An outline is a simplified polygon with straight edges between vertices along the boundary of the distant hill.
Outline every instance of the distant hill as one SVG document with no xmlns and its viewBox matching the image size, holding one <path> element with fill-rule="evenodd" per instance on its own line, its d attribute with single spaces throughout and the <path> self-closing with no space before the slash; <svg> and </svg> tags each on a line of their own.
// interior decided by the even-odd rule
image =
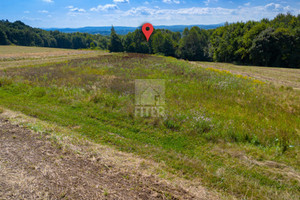
<svg viewBox="0 0 300 200">
<path fill-rule="evenodd" d="M 111 26 L 105 26 L 101 27 L 92 27 L 72 28 L 47 28 L 43 30 L 52 31 L 57 30 L 61 32 L 68 33 L 72 33 L 77 32 L 93 34 L 109 35 L 110 33 Z M 224 23 L 219 23 L 221 24 L 203 25 L 180 25 L 166 26 L 162 25 L 160 26 L 156 26 L 153 28 L 160 29 L 167 29 L 174 32 L 183 32 L 183 31 L 186 27 L 190 28 L 194 26 L 197 26 L 204 29 L 213 29 L 224 25 Z M 125 35 L 129 32 L 133 32 L 139 27 L 132 27 L 118 26 L 114 26 L 115 29 L 117 33 L 121 35 Z"/>
</svg>

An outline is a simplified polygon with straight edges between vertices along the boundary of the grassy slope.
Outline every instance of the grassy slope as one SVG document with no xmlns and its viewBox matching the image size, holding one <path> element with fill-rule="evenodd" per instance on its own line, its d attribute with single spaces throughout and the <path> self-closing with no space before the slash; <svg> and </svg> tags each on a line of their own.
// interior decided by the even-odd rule
<svg viewBox="0 0 300 200">
<path fill-rule="evenodd" d="M 246 67 L 241 65 L 237 65 L 226 63 L 222 63 L 202 62 L 192 62 L 192 63 L 205 68 L 213 68 L 223 70 L 227 70 L 235 74 L 240 74 L 245 76 L 254 77 L 258 79 L 263 81 L 270 82 L 280 87 L 281 86 L 291 87 L 297 90 L 300 90 L 300 70 L 298 69 L 288 68 L 268 67 L 248 66 Z"/>
<path fill-rule="evenodd" d="M 206 186 L 214 188 L 226 194 L 242 197 L 261 199 L 296 199 L 300 197 L 299 128 L 300 121 L 299 92 L 283 88 L 276 88 L 258 81 L 216 70 L 199 68 L 182 61 L 171 58 L 133 54 L 115 54 L 101 56 L 91 59 L 80 59 L 58 64 L 48 64 L 41 66 L 22 68 L 8 69 L 0 72 L 0 104 L 12 109 L 21 111 L 27 114 L 65 126 L 87 136 L 94 141 L 112 145 L 122 150 L 136 153 L 143 156 L 166 164 L 168 170 L 178 175 L 191 179 L 200 178 Z M 161 119 L 154 119 L 134 118 L 134 80 L 138 78 L 157 78 L 166 80 L 167 116 Z"/>
</svg>

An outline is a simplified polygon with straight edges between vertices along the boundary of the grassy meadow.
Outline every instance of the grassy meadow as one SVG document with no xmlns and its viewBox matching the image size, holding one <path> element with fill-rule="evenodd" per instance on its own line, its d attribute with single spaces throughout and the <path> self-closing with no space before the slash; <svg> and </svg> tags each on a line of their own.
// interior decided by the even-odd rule
<svg viewBox="0 0 300 200">
<path fill-rule="evenodd" d="M 104 54 L 82 57 L 58 62 L 34 63 L 25 67 L 20 65 L 4 68 L 0 72 L 0 106 L 67 127 L 87 137 L 92 141 L 113 146 L 120 150 L 134 153 L 146 158 L 165 164 L 166 170 L 186 179 L 201 181 L 204 186 L 217 190 L 226 196 L 242 199 L 300 199 L 300 92 L 290 87 L 280 87 L 252 78 L 211 67 L 201 67 L 201 63 L 196 65 L 188 62 L 168 57 L 150 55 L 122 53 Z M 164 79 L 166 83 L 166 115 L 160 118 L 139 118 L 134 116 L 135 79 Z"/>
</svg>

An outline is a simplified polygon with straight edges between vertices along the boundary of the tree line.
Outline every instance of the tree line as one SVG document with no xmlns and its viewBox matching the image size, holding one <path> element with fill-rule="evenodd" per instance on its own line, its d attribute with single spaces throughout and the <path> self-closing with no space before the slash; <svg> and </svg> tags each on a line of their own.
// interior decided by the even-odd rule
<svg viewBox="0 0 300 200">
<path fill-rule="evenodd" d="M 295 16 L 289 14 L 279 14 L 273 20 L 263 19 L 259 22 L 253 21 L 232 23 L 232 24 L 227 23 L 223 26 L 215 29 L 205 30 L 198 27 L 186 28 L 182 34 L 178 32 L 172 32 L 168 30 L 156 30 L 155 29 L 148 43 L 140 29 L 137 30 L 124 36 L 118 36 L 112 27 L 109 49 L 112 52 L 119 52 L 124 51 L 128 52 L 161 54 L 167 56 L 173 56 L 179 58 L 195 61 L 205 61 L 230 62 L 239 64 L 296 68 L 300 68 L 300 15 Z"/>
<path fill-rule="evenodd" d="M 30 27 L 19 21 L 12 23 L 6 20 L 0 21 L 0 45 L 7 45 L 11 44 L 27 46 L 34 46 L 64 48 L 81 49 L 79 48 L 107 49 L 111 52 L 129 52 L 153 54 L 159 54 L 194 61 L 205 61 L 230 62 L 239 64 L 269 66 L 300 68 L 300 15 L 296 16 L 289 14 L 279 14 L 273 20 L 265 19 L 258 21 L 239 22 L 230 24 L 226 22 L 224 26 L 215 29 L 205 30 L 198 27 L 186 28 L 182 33 L 169 31 L 164 29 L 155 29 L 148 43 L 140 28 L 125 35 L 118 35 L 112 27 L 110 36 L 106 36 L 83 33 L 62 33 L 58 31 L 47 31 L 40 29 Z"/>
<path fill-rule="evenodd" d="M 87 48 L 92 48 L 107 49 L 108 47 L 109 37 L 100 35 L 96 35 L 84 33 L 64 33 L 57 31 L 47 31 L 40 29 L 31 27 L 24 24 L 23 22 L 19 21 L 12 23 L 6 20 L 0 20 L 0 45 L 12 45 L 10 44 L 25 46 L 53 47 L 58 48 L 80 49 Z"/>
</svg>

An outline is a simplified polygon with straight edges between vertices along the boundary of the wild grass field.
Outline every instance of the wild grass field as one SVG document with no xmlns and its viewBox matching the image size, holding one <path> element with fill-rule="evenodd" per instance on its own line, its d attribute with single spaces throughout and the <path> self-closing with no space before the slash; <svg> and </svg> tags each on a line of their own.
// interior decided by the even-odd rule
<svg viewBox="0 0 300 200">
<path fill-rule="evenodd" d="M 112 146 L 122 151 L 131 152 L 148 159 L 165 164 L 166 170 L 178 176 L 193 181 L 199 181 L 206 187 L 216 190 L 226 196 L 241 199 L 300 199 L 300 92 L 288 86 L 279 87 L 271 83 L 211 67 L 203 67 L 173 58 L 151 55 L 120 53 L 104 54 L 52 63 L 38 64 L 34 63 L 26 67 L 18 65 L 2 69 L 0 73 L 0 105 L 6 108 L 21 112 L 28 115 L 63 126 L 87 137 L 94 142 Z M 164 79 L 166 83 L 166 115 L 160 118 L 143 118 L 134 116 L 135 79 Z"/>
</svg>

